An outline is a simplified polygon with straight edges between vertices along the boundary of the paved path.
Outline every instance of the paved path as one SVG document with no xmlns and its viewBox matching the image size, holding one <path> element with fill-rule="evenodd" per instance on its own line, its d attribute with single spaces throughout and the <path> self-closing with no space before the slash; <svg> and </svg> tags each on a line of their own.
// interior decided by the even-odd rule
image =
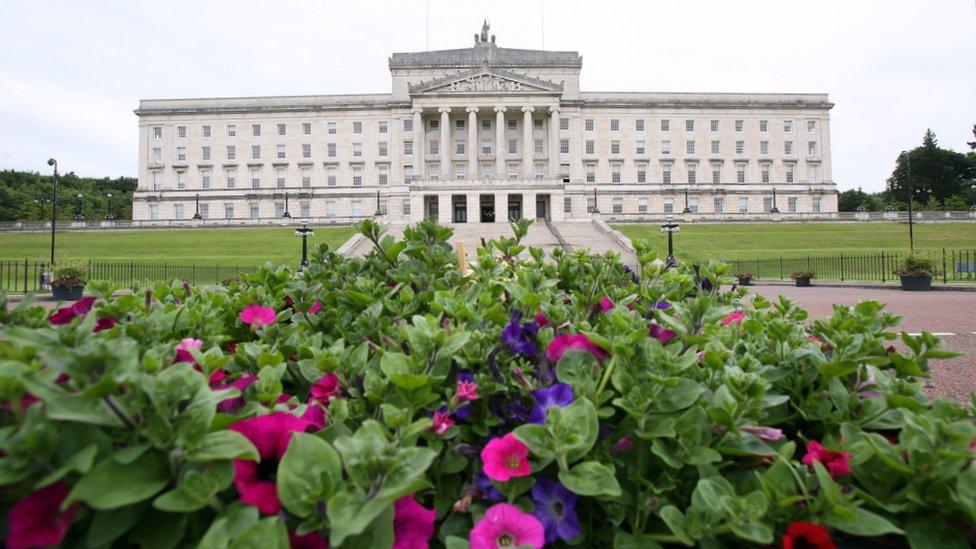
<svg viewBox="0 0 976 549">
<path fill-rule="evenodd" d="M 958 358 L 931 362 L 932 378 L 928 393 L 934 396 L 949 396 L 968 401 L 972 392 L 976 391 L 976 292 L 904 292 L 899 290 L 847 288 L 799 288 L 787 286 L 766 286 L 759 284 L 750 289 L 768 298 L 784 295 L 809 312 L 812 318 L 824 318 L 832 315 L 832 304 L 854 305 L 860 301 L 871 299 L 886 304 L 885 311 L 904 317 L 897 329 L 913 333 L 928 331 L 942 338 L 946 349 L 967 354 Z"/>
</svg>

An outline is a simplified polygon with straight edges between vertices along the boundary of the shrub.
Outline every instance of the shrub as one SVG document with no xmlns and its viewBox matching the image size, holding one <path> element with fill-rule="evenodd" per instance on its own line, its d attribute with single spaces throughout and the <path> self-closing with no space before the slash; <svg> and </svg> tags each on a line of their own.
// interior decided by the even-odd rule
<svg viewBox="0 0 976 549">
<path fill-rule="evenodd" d="M 88 282 L 87 270 L 83 267 L 70 265 L 55 269 L 53 278 L 51 282 L 52 286 L 61 286 L 65 287 L 78 286 L 83 286 Z"/>
<path fill-rule="evenodd" d="M 802 270 L 798 271 L 791 272 L 790 279 L 813 279 L 816 275 L 811 271 Z"/>
<path fill-rule="evenodd" d="M 742 272 L 734 275 L 737 279 L 741 279 L 752 280 L 754 277 L 753 273 L 749 272 Z"/>
<path fill-rule="evenodd" d="M 932 276 L 935 270 L 934 263 L 931 259 L 913 255 L 909 255 L 904 260 L 899 268 L 892 273 L 902 276 Z"/>
<path fill-rule="evenodd" d="M 728 265 L 712 264 L 666 270 L 646 243 L 638 243 L 637 282 L 616 256 L 525 249 L 519 241 L 526 229 L 479 250 L 468 277 L 460 274 L 447 230 L 428 221 L 407 229 L 402 242 L 386 236 L 372 221 L 362 227 L 377 249 L 365 258 L 346 259 L 322 245 L 303 274 L 267 266 L 225 289 L 203 290 L 174 282 L 116 298 L 103 286 L 93 306 L 52 327 L 43 310 L 26 306 L 0 312 L 1 484 L 8 545 L 43 543 L 163 546 L 302 546 L 389 547 L 391 542 L 480 547 L 506 536 L 519 546 L 571 540 L 582 547 L 734 546 L 788 543 L 795 547 L 825 535 L 840 541 L 961 545 L 976 517 L 976 429 L 973 409 L 952 401 L 929 401 L 921 390 L 930 359 L 949 357 L 932 335 L 902 336 L 907 352 L 888 347 L 898 320 L 873 301 L 835 308 L 833 318 L 807 322 L 806 313 L 782 297 L 777 304 L 732 286 Z"/>
</svg>

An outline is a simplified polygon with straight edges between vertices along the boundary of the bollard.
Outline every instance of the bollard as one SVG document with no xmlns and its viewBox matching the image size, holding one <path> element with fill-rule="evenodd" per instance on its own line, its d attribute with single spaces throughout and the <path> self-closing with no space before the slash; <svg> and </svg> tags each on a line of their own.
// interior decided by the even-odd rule
<svg viewBox="0 0 976 549">
<path fill-rule="evenodd" d="M 465 247 L 463 241 L 455 241 L 455 247 L 457 255 L 458 261 L 459 270 L 463 275 L 467 275 L 471 273 L 471 269 L 468 268 L 467 260 L 465 252 Z"/>
</svg>

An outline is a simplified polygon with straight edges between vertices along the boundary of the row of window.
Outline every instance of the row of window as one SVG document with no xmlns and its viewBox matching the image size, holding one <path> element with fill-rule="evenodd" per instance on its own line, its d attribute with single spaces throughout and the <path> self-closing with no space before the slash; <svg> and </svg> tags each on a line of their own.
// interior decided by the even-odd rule
<svg viewBox="0 0 976 549">
<path fill-rule="evenodd" d="M 192 204 L 188 205 L 178 203 L 173 206 L 173 219 L 178 220 L 188 219 L 191 212 L 196 213 Z M 311 217 L 311 204 L 306 201 L 300 201 L 297 212 L 289 211 L 289 215 L 305 218 Z M 223 214 L 222 219 L 238 219 L 236 208 L 233 202 L 222 203 Z M 350 216 L 359 217 L 364 215 L 364 202 L 360 200 L 351 200 L 350 205 Z M 252 202 L 248 207 L 248 219 L 262 219 L 262 213 L 260 205 Z M 330 200 L 324 203 L 324 217 L 336 217 L 336 202 Z M 286 210 L 286 203 L 278 200 L 274 205 L 274 218 L 282 218 Z M 199 212 L 202 219 L 211 219 L 210 203 L 199 203 Z M 158 204 L 150 204 L 149 209 L 149 216 L 151 220 L 160 220 L 160 209 Z M 402 208 L 405 216 L 410 216 L 410 199 L 403 199 Z M 380 213 L 384 215 L 387 213 L 387 201 L 380 199 L 379 204 Z"/>
<path fill-rule="evenodd" d="M 712 212 L 720 214 L 726 213 L 725 207 L 726 197 L 714 197 L 712 201 Z M 736 212 L 741 213 L 749 213 L 750 202 L 748 197 L 739 197 Z M 613 198 L 611 208 L 612 214 L 624 214 L 623 198 Z M 670 214 L 676 213 L 676 204 L 675 199 L 668 198 L 663 201 L 663 213 Z M 798 213 L 798 197 L 789 197 L 786 201 L 786 213 Z M 638 198 L 636 214 L 649 213 L 648 198 Z M 699 199 L 695 197 L 689 197 L 686 206 L 690 213 L 699 213 Z M 763 197 L 763 213 L 771 213 L 775 205 L 773 197 Z M 820 213 L 822 208 L 822 197 L 812 197 L 812 213 Z M 564 202 L 564 213 L 571 213 L 572 209 L 571 197 L 565 197 Z M 587 201 L 587 211 L 593 213 L 595 201 L 591 196 Z M 685 206 L 682 202 L 682 212 Z"/>
</svg>

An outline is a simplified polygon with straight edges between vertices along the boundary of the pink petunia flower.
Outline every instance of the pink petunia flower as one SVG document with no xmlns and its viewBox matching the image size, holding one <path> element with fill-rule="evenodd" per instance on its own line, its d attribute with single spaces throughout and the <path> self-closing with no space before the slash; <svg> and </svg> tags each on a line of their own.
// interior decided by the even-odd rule
<svg viewBox="0 0 976 549">
<path fill-rule="evenodd" d="M 308 314 L 312 314 L 313 315 L 317 313 L 322 310 L 323 306 L 321 302 L 316 300 L 312 304 L 308 312 Z"/>
<path fill-rule="evenodd" d="M 429 541 L 434 533 L 434 526 L 436 515 L 435 511 L 424 507 L 415 501 L 413 494 L 398 499 L 394 505 L 394 540 L 393 549 L 428 549 Z"/>
<path fill-rule="evenodd" d="M 239 317 L 242 322 L 248 325 L 255 330 L 263 326 L 272 324 L 276 322 L 276 314 L 273 308 L 264 306 L 257 304 L 251 304 L 246 307 L 239 313 Z"/>
<path fill-rule="evenodd" d="M 294 531 L 289 531 L 289 543 L 290 549 L 329 549 L 329 545 L 327 541 L 322 538 L 319 534 L 313 531 L 303 535 L 299 535 Z"/>
<path fill-rule="evenodd" d="M 769 442 L 778 441 L 784 438 L 782 430 L 774 428 L 768 427 L 749 425 L 743 425 L 738 428 L 743 431 L 760 439 L 761 440 Z"/>
<path fill-rule="evenodd" d="M 661 345 L 666 345 L 675 338 L 677 337 L 677 333 L 652 322 L 648 326 L 648 332 L 649 336 L 660 341 Z"/>
<path fill-rule="evenodd" d="M 610 450 L 611 455 L 616 455 L 625 452 L 629 451 L 633 446 L 633 440 L 631 436 L 627 435 L 620 438 L 617 442 L 613 444 Z"/>
<path fill-rule="evenodd" d="M 483 463 L 483 471 L 489 479 L 501 482 L 506 482 L 512 478 L 529 476 L 532 471 L 528 458 L 530 449 L 511 432 L 503 436 L 492 439 L 483 449 L 480 456 Z"/>
<path fill-rule="evenodd" d="M 525 513 L 515 506 L 507 503 L 499 503 L 487 509 L 485 515 L 474 527 L 470 533 L 470 549 L 491 549 L 528 546 L 537 549 L 542 548 L 545 542 L 545 533 L 541 522 L 531 514 Z"/>
<path fill-rule="evenodd" d="M 14 504 L 9 513 L 6 546 L 11 549 L 55 546 L 62 542 L 78 508 L 77 504 L 72 505 L 63 513 L 60 508 L 69 491 L 67 485 L 61 480 L 45 487 L 32 492 Z"/>
<path fill-rule="evenodd" d="M 238 396 L 225 399 L 219 402 L 217 406 L 218 411 L 226 413 L 233 413 L 243 407 L 246 402 L 242 396 Z M 253 375 L 246 375 L 236 380 L 223 385 L 211 387 L 216 390 L 231 388 L 235 388 L 242 392 L 252 384 L 258 380 L 257 376 Z"/>
<path fill-rule="evenodd" d="M 545 327 L 549 325 L 550 323 L 549 319 L 545 316 L 541 309 L 539 309 L 539 312 L 535 315 L 534 319 L 540 329 Z"/>
<path fill-rule="evenodd" d="M 457 382 L 457 389 L 454 398 L 455 404 L 459 404 L 477 400 L 480 398 L 477 392 L 478 387 L 477 383 L 461 380 Z"/>
<path fill-rule="evenodd" d="M 316 430 L 320 430 L 325 427 L 327 418 L 325 411 L 321 406 L 310 399 L 310 401 L 307 405 L 305 410 L 299 418 L 309 422 Z"/>
<path fill-rule="evenodd" d="M 442 411 L 439 410 L 434 412 L 432 417 L 433 423 L 430 429 L 435 433 L 440 436 L 444 435 L 455 423 L 453 419 L 450 416 L 450 412 Z"/>
<path fill-rule="evenodd" d="M 609 311 L 613 308 L 614 304 L 612 300 L 607 295 L 603 295 L 599 301 L 599 307 L 600 311 L 605 313 Z"/>
<path fill-rule="evenodd" d="M 725 316 L 722 320 L 722 325 L 728 325 L 734 323 L 737 325 L 741 324 L 741 323 L 745 316 L 745 310 L 737 310 Z"/>
<path fill-rule="evenodd" d="M 116 318 L 112 317 L 106 317 L 97 319 L 95 326 L 92 331 L 96 333 L 113 328 L 118 323 Z"/>
<path fill-rule="evenodd" d="M 176 355 L 175 362 L 187 362 L 196 365 L 196 361 L 190 351 L 190 349 L 201 349 L 203 345 L 203 341 L 198 339 L 190 338 L 184 338 L 179 342 L 175 348 Z"/>
<path fill-rule="evenodd" d="M 90 312 L 97 298 L 93 296 L 86 296 L 72 305 L 58 309 L 55 313 L 49 316 L 49 322 L 53 325 L 67 324 L 76 317 L 83 316 Z"/>
<path fill-rule="evenodd" d="M 806 445 L 807 452 L 802 459 L 802 462 L 812 467 L 815 460 L 819 461 L 826 469 L 834 479 L 840 478 L 847 474 L 851 473 L 849 462 L 851 454 L 847 452 L 837 451 L 830 451 L 817 441 L 811 440 Z"/>
<path fill-rule="evenodd" d="M 261 461 L 234 460 L 235 477 L 234 482 L 242 502 L 257 507 L 260 512 L 269 515 L 277 514 L 281 508 L 275 480 L 278 465 L 285 452 L 294 432 L 305 432 L 310 426 L 309 422 L 284 412 L 273 413 L 240 421 L 230 425 L 228 429 L 241 433 L 255 445 Z"/>
<path fill-rule="evenodd" d="M 310 396 L 324 405 L 328 405 L 331 400 L 341 395 L 341 390 L 338 377 L 333 373 L 327 373 L 320 378 L 310 389 Z"/>
<path fill-rule="evenodd" d="M 599 361 L 609 356 L 608 352 L 598 345 L 594 343 L 584 334 L 565 334 L 556 337 L 549 346 L 546 352 L 549 362 L 553 363 L 557 363 L 566 351 L 572 349 L 585 351 L 591 354 Z"/>
</svg>

